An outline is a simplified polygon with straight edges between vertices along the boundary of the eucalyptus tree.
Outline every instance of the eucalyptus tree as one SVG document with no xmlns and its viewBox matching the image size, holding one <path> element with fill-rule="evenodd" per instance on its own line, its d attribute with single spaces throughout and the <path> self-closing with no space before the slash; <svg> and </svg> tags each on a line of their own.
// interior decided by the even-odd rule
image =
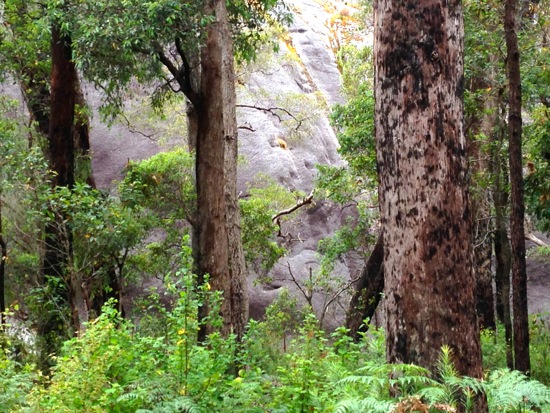
<svg viewBox="0 0 550 413">
<path fill-rule="evenodd" d="M 524 225 L 525 215 L 522 152 L 522 98 L 521 87 L 520 54 L 517 31 L 518 25 L 518 0 L 505 0 L 504 26 L 507 55 L 507 68 L 509 104 L 508 102 L 508 128 L 511 199 L 510 229 L 512 250 L 513 318 L 514 368 L 526 374 L 530 371 L 529 342 L 529 330 L 527 300 L 527 287 L 525 233 Z"/>
<path fill-rule="evenodd" d="M 242 338 L 248 315 L 248 304 L 246 274 L 240 231 L 240 219 L 236 193 L 237 130 L 235 110 L 234 53 L 247 58 L 253 57 L 256 45 L 262 40 L 262 24 L 271 19 L 284 20 L 288 16 L 275 0 L 259 2 L 228 2 L 214 0 L 185 2 L 169 0 L 148 1 L 128 0 L 103 1 L 79 0 L 71 4 L 65 18 L 74 40 L 75 59 L 87 78 L 103 89 L 107 98 L 105 108 L 107 114 L 116 114 L 123 106 L 124 92 L 132 81 L 156 82 L 156 89 L 152 95 L 153 103 L 160 106 L 173 92 L 185 94 L 193 120 L 193 136 L 189 137 L 196 156 L 195 170 L 196 174 L 197 201 L 193 226 L 193 244 L 195 269 L 200 278 L 209 276 L 209 282 L 214 290 L 223 291 L 223 300 L 220 311 L 224 321 L 222 335 L 233 333 Z M 203 317 L 209 309 L 204 306 Z M 211 331 L 210 325 L 203 333 Z"/>
<path fill-rule="evenodd" d="M 442 346 L 448 345 L 453 349 L 457 371 L 472 377 L 482 377 L 480 338 L 475 309 L 471 232 L 471 214 L 469 205 L 466 145 L 463 128 L 463 21 L 461 1 L 421 0 L 378 0 L 375 4 L 375 129 L 379 175 L 380 212 L 383 235 L 386 309 L 387 359 L 394 363 L 415 363 L 435 371 Z M 481 399 L 476 411 L 487 411 Z"/>
</svg>

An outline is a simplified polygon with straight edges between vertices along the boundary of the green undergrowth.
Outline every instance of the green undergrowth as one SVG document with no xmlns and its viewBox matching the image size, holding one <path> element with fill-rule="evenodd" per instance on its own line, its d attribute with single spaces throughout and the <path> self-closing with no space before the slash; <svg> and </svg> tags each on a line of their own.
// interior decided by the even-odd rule
<svg viewBox="0 0 550 413">
<path fill-rule="evenodd" d="M 550 412 L 550 390 L 548 386 L 548 331 L 539 319 L 534 319 L 532 331 L 534 376 L 546 384 L 501 367 L 504 357 L 497 334 L 484 333 L 483 344 L 486 355 L 486 373 L 483 381 L 459 376 L 453 367 L 451 349 L 443 347 L 437 371 L 433 373 L 414 365 L 392 365 L 385 362 L 384 332 L 374 327 L 355 344 L 342 327 L 329 335 L 318 328 L 318 321 L 310 311 L 296 312 L 293 323 L 278 303 L 268 310 L 264 322 L 252 321 L 242 344 L 237 345 L 233 336 L 223 340 L 218 334 L 210 335 L 205 343 L 197 343 L 196 336 L 199 325 L 196 314 L 200 304 L 206 301 L 213 306 L 220 299 L 208 289 L 208 283 L 198 288 L 192 275 L 182 271 L 170 280 L 168 293 L 175 296 L 172 309 L 165 308 L 159 296 L 152 295 L 148 302 L 143 302 L 143 315 L 134 322 L 121 318 L 112 302 L 104 310 L 102 315 L 89 324 L 82 335 L 65 343 L 51 377 L 45 377 L 10 350 L 10 343 L 5 340 L 0 355 L 0 412 L 54 412 L 58 413 L 87 412 L 247 412 L 297 413 L 308 412 L 453 412 L 460 407 L 465 411 L 472 411 L 476 396 L 485 392 L 491 412 Z"/>
</svg>

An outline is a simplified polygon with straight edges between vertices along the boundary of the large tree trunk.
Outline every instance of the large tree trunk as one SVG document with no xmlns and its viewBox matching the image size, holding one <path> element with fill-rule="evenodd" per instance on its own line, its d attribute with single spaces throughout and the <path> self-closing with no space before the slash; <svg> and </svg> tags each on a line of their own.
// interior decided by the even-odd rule
<svg viewBox="0 0 550 413">
<path fill-rule="evenodd" d="M 197 175 L 197 223 L 195 231 L 197 251 L 196 255 L 199 277 L 209 274 L 211 289 L 224 292 L 219 315 L 223 318 L 222 335 L 226 336 L 233 332 L 240 341 L 243 335 L 248 318 L 248 300 L 246 272 L 241 240 L 239 210 L 237 201 L 236 180 L 237 150 L 236 98 L 234 81 L 233 50 L 225 2 L 221 0 L 207 0 L 205 7 L 205 14 L 215 14 L 215 22 L 208 26 L 206 43 L 201 52 L 201 76 L 200 99 L 197 115 L 196 169 Z M 212 330 L 212 326 L 208 326 L 202 333 L 207 333 Z"/>
<path fill-rule="evenodd" d="M 460 374 L 481 378 L 482 370 L 479 331 L 475 311 L 473 256 L 471 234 L 471 213 L 469 208 L 466 145 L 463 128 L 463 24 L 460 0 L 378 0 L 375 4 L 375 85 L 376 101 L 375 116 L 381 219 L 383 231 L 387 342 L 387 358 L 390 363 L 414 363 L 435 371 L 442 345 L 453 348 L 455 365 Z M 486 403 L 481 398 L 475 411 L 486 411 Z"/>
<path fill-rule="evenodd" d="M 511 205 L 510 226 L 512 253 L 513 334 L 514 352 L 514 368 L 527 374 L 530 369 L 527 294 L 526 257 L 524 221 L 525 217 L 523 177 L 522 172 L 522 150 L 521 145 L 522 137 L 520 56 L 516 28 L 517 0 L 506 0 L 504 24 L 507 53 L 507 61 L 509 92 L 509 108 L 508 117 L 510 180 L 511 188 Z"/>
<path fill-rule="evenodd" d="M 382 234 L 380 235 L 370 256 L 366 264 L 361 273 L 360 277 L 355 286 L 355 290 L 350 302 L 346 318 L 346 326 L 349 330 L 349 334 L 354 341 L 358 341 L 360 337 L 359 332 L 364 332 L 369 327 L 364 324 L 364 320 L 372 318 L 380 301 L 384 286 L 384 275 L 382 267 L 384 255 L 383 240 Z"/>
<path fill-rule="evenodd" d="M 73 311 L 78 305 L 71 298 L 72 280 L 67 279 L 67 268 L 72 252 L 72 243 L 71 232 L 65 218 L 56 211 L 52 211 L 55 220 L 46 226 L 43 266 L 43 284 L 51 294 L 50 299 L 56 304 L 49 307 L 41 316 L 38 327 L 38 332 L 40 339 L 40 366 L 47 373 L 52 365 L 50 355 L 57 352 L 63 339 L 70 335 L 69 331 L 79 329 L 78 316 Z M 52 62 L 48 149 L 50 168 L 55 174 L 52 181 L 53 186 L 73 187 L 75 182 L 74 171 L 74 142 L 73 137 L 76 71 L 72 58 L 70 39 L 61 33 L 59 27 L 54 24 L 52 28 L 51 56 Z M 73 310 L 72 322 L 69 328 L 65 323 L 64 312 L 69 307 Z"/>
</svg>

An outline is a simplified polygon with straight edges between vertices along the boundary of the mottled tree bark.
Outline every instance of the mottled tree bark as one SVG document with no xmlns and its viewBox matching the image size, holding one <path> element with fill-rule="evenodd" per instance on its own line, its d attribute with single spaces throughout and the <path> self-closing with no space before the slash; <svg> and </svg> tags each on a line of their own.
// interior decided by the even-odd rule
<svg viewBox="0 0 550 413">
<path fill-rule="evenodd" d="M 364 332 L 369 327 L 364 325 L 364 320 L 372 318 L 380 301 L 384 288 L 384 275 L 382 267 L 384 254 L 383 241 L 383 237 L 380 235 L 368 260 L 361 273 L 360 277 L 355 286 L 355 290 L 350 302 L 346 318 L 346 326 L 349 330 L 349 335 L 357 342 L 360 337 L 359 332 Z"/>
<path fill-rule="evenodd" d="M 457 0 L 377 0 L 375 4 L 375 117 L 381 220 L 383 232 L 386 310 L 387 356 L 390 363 L 415 363 L 434 371 L 443 345 L 453 348 L 455 365 L 459 373 L 475 377 L 482 377 L 480 340 L 475 308 L 473 257 L 471 234 L 471 212 L 469 208 L 466 145 L 463 128 L 463 26 L 461 2 Z M 475 411 L 486 411 L 486 402 L 480 398 Z"/>
<path fill-rule="evenodd" d="M 206 0 L 205 5 L 205 14 L 215 14 L 215 21 L 208 26 L 206 42 L 201 53 L 201 74 L 200 97 L 197 109 L 196 173 L 197 177 L 197 220 L 195 232 L 196 238 L 198 275 L 202 277 L 209 273 L 211 289 L 224 292 L 219 315 L 223 318 L 222 336 L 226 336 L 233 332 L 240 341 L 243 335 L 248 318 L 248 296 L 245 264 L 241 241 L 239 208 L 237 201 L 236 178 L 237 154 L 237 129 L 235 109 L 236 99 L 234 80 L 233 54 L 232 39 L 224 0 Z M 212 326 L 207 326 L 205 333 L 212 331 Z"/>
<path fill-rule="evenodd" d="M 518 4 L 518 0 L 506 0 L 505 5 L 504 27 L 507 52 L 507 69 L 509 89 L 509 110 L 508 114 L 509 156 L 511 192 L 511 203 L 510 226 L 512 253 L 512 273 L 514 368 L 526 374 L 530 371 L 529 336 L 527 297 L 527 281 L 525 255 L 525 235 L 524 222 L 525 216 L 523 176 L 522 167 L 522 146 L 521 88 L 520 57 L 516 27 L 516 19 Z"/>
</svg>

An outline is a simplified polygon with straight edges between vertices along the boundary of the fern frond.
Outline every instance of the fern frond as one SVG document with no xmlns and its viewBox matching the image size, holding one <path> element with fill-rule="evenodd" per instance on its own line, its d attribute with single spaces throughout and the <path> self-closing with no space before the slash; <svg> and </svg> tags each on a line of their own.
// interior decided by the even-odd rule
<svg viewBox="0 0 550 413">
<path fill-rule="evenodd" d="M 387 412 L 392 411 L 396 403 L 388 400 L 380 400 L 372 397 L 370 398 L 361 399 L 360 404 L 361 409 L 360 411 L 364 412 L 383 413 Z"/>
<path fill-rule="evenodd" d="M 363 412 L 368 413 L 385 413 L 392 411 L 396 404 L 397 403 L 387 400 L 382 400 L 372 397 L 368 397 L 363 399 L 356 398 L 352 399 L 347 399 L 340 402 L 336 407 L 334 413 L 359 413 Z"/>
<path fill-rule="evenodd" d="M 363 387 L 376 387 L 378 388 L 387 386 L 389 383 L 388 379 L 386 379 L 374 376 L 360 376 L 354 375 L 352 376 L 348 376 L 341 379 L 335 384 L 340 385 L 359 385 Z"/>
<path fill-rule="evenodd" d="M 495 371 L 490 374 L 485 387 L 490 407 L 505 409 L 513 409 L 523 405 L 539 407 L 550 405 L 550 388 L 535 380 L 530 380 L 520 372 L 505 369 Z"/>
<path fill-rule="evenodd" d="M 142 409 L 137 411 L 136 413 L 202 413 L 202 411 L 199 407 L 191 398 L 187 397 L 180 397 L 168 402 L 164 402 L 156 406 L 151 410 L 146 410 Z"/>
</svg>

